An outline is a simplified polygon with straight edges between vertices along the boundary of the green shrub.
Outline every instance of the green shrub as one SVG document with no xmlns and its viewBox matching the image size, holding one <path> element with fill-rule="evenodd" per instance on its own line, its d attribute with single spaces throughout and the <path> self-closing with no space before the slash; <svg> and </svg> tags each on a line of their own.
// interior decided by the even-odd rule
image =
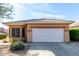
<svg viewBox="0 0 79 59">
<path fill-rule="evenodd" d="M 17 39 L 13 39 L 12 42 L 14 42 L 19 41 Z"/>
<path fill-rule="evenodd" d="M 19 41 L 16 41 L 12 43 L 10 47 L 11 52 L 12 51 L 15 51 L 24 50 L 25 47 L 24 46 L 23 42 Z"/>
<path fill-rule="evenodd" d="M 0 35 L 0 39 L 5 39 L 7 36 L 8 35 Z"/>
<path fill-rule="evenodd" d="M 73 41 L 79 41 L 79 29 L 70 29 L 70 40 Z"/>
</svg>

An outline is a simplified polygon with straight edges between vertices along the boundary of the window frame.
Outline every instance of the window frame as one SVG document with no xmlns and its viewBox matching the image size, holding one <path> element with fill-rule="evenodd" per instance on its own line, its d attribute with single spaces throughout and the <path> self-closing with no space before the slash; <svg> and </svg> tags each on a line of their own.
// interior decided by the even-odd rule
<svg viewBox="0 0 79 59">
<path fill-rule="evenodd" d="M 21 32 L 20 34 L 20 28 L 12 28 L 12 37 L 20 37 Z M 14 34 L 13 32 L 14 30 Z M 19 35 L 18 33 L 19 31 Z M 17 32 L 17 30 L 18 30 L 18 31 Z"/>
</svg>

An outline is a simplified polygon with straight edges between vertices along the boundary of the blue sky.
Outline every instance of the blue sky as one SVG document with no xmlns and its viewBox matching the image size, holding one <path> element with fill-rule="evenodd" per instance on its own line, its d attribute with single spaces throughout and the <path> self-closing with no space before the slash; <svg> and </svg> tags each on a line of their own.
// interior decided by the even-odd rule
<svg viewBox="0 0 79 59">
<path fill-rule="evenodd" d="M 29 19 L 42 18 L 55 18 L 60 19 L 71 20 L 78 21 L 79 19 L 79 4 L 75 3 L 74 4 L 72 3 L 36 3 L 38 4 L 34 3 L 36 4 L 32 3 L 34 4 L 30 3 L 16 3 L 12 4 L 14 7 L 14 11 L 15 15 L 13 17 L 15 18 L 13 20 L 7 19 L 2 20 L 5 22 L 7 21 L 11 21 L 22 20 Z"/>
<path fill-rule="evenodd" d="M 23 20 L 27 19 L 40 18 L 51 18 L 64 19 L 78 21 L 79 17 L 79 4 L 75 3 L 74 4 L 72 3 L 68 4 L 70 3 L 36 3 L 38 4 L 34 3 L 36 4 L 32 3 L 34 4 L 30 3 L 15 3 L 11 5 L 15 6 L 14 7 L 14 13 L 15 13 L 13 21 L 14 20 Z M 2 20 L 5 21 L 7 20 Z M 9 20 L 9 19 L 8 18 L 8 20 Z M 12 21 L 12 20 L 11 19 L 11 21 Z"/>
<path fill-rule="evenodd" d="M 48 3 L 50 4 L 44 3 L 45 4 L 42 3 L 38 4 L 34 4 L 28 3 L 30 4 L 25 4 L 21 3 L 23 4 L 19 3 L 21 4 L 13 4 L 15 9 L 15 17 L 14 15 L 15 19 L 20 20 L 32 18 L 57 18 L 62 19 L 73 20 L 78 21 L 79 17 L 79 4 L 72 4 L 64 3 L 66 4 L 62 3 L 57 3 L 59 4 L 52 3 Z"/>
</svg>

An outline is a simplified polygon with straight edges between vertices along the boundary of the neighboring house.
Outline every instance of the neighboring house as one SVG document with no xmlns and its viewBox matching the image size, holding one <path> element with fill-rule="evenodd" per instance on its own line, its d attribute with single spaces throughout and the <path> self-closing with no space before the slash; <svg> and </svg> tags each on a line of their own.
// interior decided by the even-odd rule
<svg viewBox="0 0 79 59">
<path fill-rule="evenodd" d="M 62 20 L 56 19 L 48 19 L 42 18 L 44 19 L 33 19 L 21 21 L 17 21 L 2 23 L 4 24 L 8 26 L 9 26 L 9 40 L 12 41 L 13 39 L 22 40 L 26 40 L 26 42 L 70 42 L 69 33 L 69 26 L 72 22 L 73 24 L 73 21 Z"/>
<path fill-rule="evenodd" d="M 2 26 L 0 29 L 0 35 L 4 34 L 8 34 L 8 30 L 3 28 Z"/>
<path fill-rule="evenodd" d="M 79 22 L 74 22 L 76 23 L 72 23 L 71 25 L 68 26 L 71 28 L 79 28 Z"/>
</svg>

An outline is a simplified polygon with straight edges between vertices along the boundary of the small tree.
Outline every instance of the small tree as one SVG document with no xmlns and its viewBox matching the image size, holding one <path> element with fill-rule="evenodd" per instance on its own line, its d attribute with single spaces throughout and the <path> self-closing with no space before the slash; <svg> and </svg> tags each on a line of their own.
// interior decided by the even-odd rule
<svg viewBox="0 0 79 59">
<path fill-rule="evenodd" d="M 0 19 L 5 18 L 12 18 L 11 15 L 13 11 L 13 6 L 7 3 L 0 3 Z"/>
</svg>

